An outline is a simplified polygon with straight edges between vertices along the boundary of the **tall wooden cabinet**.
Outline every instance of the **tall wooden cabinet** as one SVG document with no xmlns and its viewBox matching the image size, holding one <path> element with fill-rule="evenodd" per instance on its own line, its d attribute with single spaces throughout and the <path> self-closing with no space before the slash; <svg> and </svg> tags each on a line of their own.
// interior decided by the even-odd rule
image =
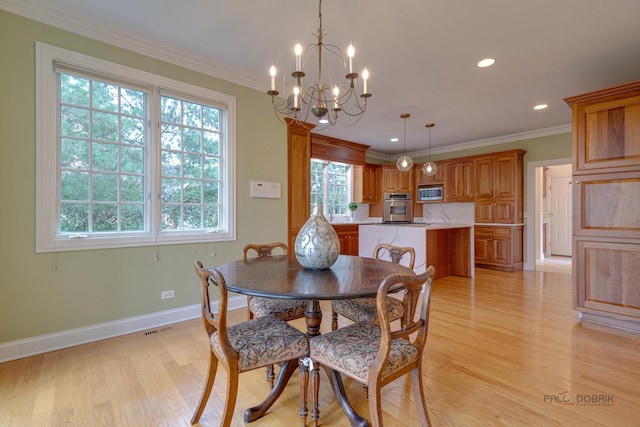
<svg viewBox="0 0 640 427">
<path fill-rule="evenodd" d="M 524 150 L 514 150 L 485 156 L 481 156 L 474 159 L 475 223 L 500 223 L 511 224 L 523 222 L 523 162 Z"/>
<path fill-rule="evenodd" d="M 574 307 L 582 312 L 582 319 L 584 326 L 601 326 L 618 328 L 640 333 L 640 81 L 565 99 L 572 109 L 573 139 L 573 193 L 574 215 L 573 258 Z"/>
</svg>

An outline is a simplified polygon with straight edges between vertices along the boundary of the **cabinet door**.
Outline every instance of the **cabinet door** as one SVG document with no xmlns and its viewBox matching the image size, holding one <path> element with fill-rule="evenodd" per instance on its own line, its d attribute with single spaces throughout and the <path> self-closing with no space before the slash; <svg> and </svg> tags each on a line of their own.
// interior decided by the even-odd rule
<svg viewBox="0 0 640 427">
<path fill-rule="evenodd" d="M 516 196 L 517 178 L 522 176 L 523 172 L 522 170 L 518 171 L 517 169 L 516 154 L 509 154 L 511 155 L 497 156 L 494 161 L 494 185 L 493 194 L 495 198 L 515 198 Z"/>
<path fill-rule="evenodd" d="M 473 201 L 472 177 L 473 163 L 470 159 L 469 161 L 451 163 L 447 163 L 445 167 L 445 202 L 458 202 Z"/>
<path fill-rule="evenodd" d="M 490 245 L 491 239 L 489 236 L 476 234 L 474 239 L 475 251 L 475 262 L 478 264 L 491 263 L 491 250 Z"/>
<path fill-rule="evenodd" d="M 380 168 L 379 166 L 371 164 L 366 164 L 363 168 L 363 203 L 377 203 L 379 198 L 380 188 L 380 176 L 378 172 Z"/>
<path fill-rule="evenodd" d="M 492 200 L 480 201 L 476 200 L 474 208 L 475 214 L 475 223 L 491 223 L 495 222 L 494 217 L 494 204 Z"/>
<path fill-rule="evenodd" d="M 574 176 L 573 190 L 574 204 L 574 228 L 576 236 L 586 236 L 616 238 L 631 238 L 640 239 L 640 172 L 627 172 L 623 173 L 615 173 Z"/>
<path fill-rule="evenodd" d="M 632 167 L 637 168 L 640 164 L 640 95 L 618 100 L 608 100 L 578 108 L 578 113 L 574 120 L 574 126 L 577 119 L 578 125 L 577 134 L 579 140 L 576 157 L 576 167 L 578 171 L 594 171 L 598 169 L 607 169 L 625 167 Z"/>
<path fill-rule="evenodd" d="M 574 278 L 576 282 L 576 304 L 578 308 L 582 308 L 640 319 L 640 295 L 638 281 L 640 274 L 640 245 L 630 243 L 593 241 L 577 239 L 574 248 L 576 259 L 577 273 Z"/>
<path fill-rule="evenodd" d="M 401 172 L 394 166 L 383 166 L 382 185 L 382 192 L 412 192 L 414 187 L 414 178 L 413 169 L 408 172 Z"/>
<path fill-rule="evenodd" d="M 511 266 L 512 262 L 511 237 L 507 236 L 503 236 L 493 235 L 491 242 L 491 263 L 498 264 L 506 266 Z"/>
<path fill-rule="evenodd" d="M 476 200 L 481 199 L 492 199 L 494 196 L 495 183 L 494 185 L 494 157 L 487 157 L 485 158 L 479 158 L 474 160 L 474 176 L 475 198 Z"/>
</svg>

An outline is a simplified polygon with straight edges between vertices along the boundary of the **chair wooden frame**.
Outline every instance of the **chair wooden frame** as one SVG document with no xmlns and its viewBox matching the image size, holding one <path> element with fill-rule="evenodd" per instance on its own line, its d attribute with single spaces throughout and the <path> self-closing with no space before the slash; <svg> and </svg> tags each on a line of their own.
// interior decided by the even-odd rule
<svg viewBox="0 0 640 427">
<path fill-rule="evenodd" d="M 247 367 L 241 366 L 240 354 L 232 344 L 227 323 L 228 297 L 227 285 L 223 276 L 218 270 L 211 268 L 205 268 L 200 261 L 195 260 L 195 270 L 200 280 L 203 324 L 209 338 L 210 355 L 208 372 L 200 400 L 191 421 L 192 425 L 199 422 L 210 396 L 217 372 L 218 363 L 221 362 L 228 375 L 224 408 L 219 426 L 229 427 L 231 423 L 237 397 L 240 373 L 277 363 L 283 363 L 282 370 L 295 370 L 296 366 L 300 365 L 300 373 L 301 409 L 300 414 L 303 425 L 307 414 L 306 407 L 306 397 L 308 382 L 308 369 L 299 361 L 308 354 L 308 342 L 305 334 L 283 320 L 273 316 L 269 318 L 249 320 L 231 327 L 246 326 L 249 331 L 254 324 L 258 334 L 264 320 L 268 320 L 270 325 L 274 325 L 273 334 L 291 337 L 298 345 L 284 353 L 288 356 L 274 360 L 253 362 Z M 246 422 L 250 422 L 264 415 L 277 396 L 273 391 L 262 405 L 246 410 L 244 416 Z M 219 297 L 219 304 L 217 317 L 212 313 L 208 287 L 212 284 L 217 285 Z"/>
<path fill-rule="evenodd" d="M 379 325 L 375 325 L 369 322 L 360 322 L 310 339 L 310 356 L 314 363 L 311 372 L 311 378 L 313 394 L 312 411 L 312 419 L 317 427 L 319 416 L 318 401 L 319 379 L 319 363 L 331 377 L 334 389 L 343 387 L 340 374 L 344 374 L 368 386 L 371 425 L 382 427 L 381 389 L 385 385 L 406 374 L 411 373 L 411 381 L 420 421 L 422 426 L 430 426 L 424 389 L 422 368 L 424 351 L 428 332 L 431 292 L 434 269 L 432 265 L 421 275 L 390 275 L 381 282 L 376 299 Z M 404 311 L 400 324 L 394 328 L 386 310 L 386 299 L 390 290 L 401 285 L 405 292 Z M 388 364 L 392 346 L 397 349 L 408 348 L 413 352 L 417 351 L 417 356 L 409 362 L 394 361 L 400 365 Z M 341 339 L 349 344 L 343 348 L 346 353 L 353 348 L 363 349 L 368 346 L 366 354 L 352 355 L 353 360 L 348 360 L 349 356 L 341 353 L 338 347 L 330 347 L 332 343 L 339 343 Z M 348 368 L 357 366 L 362 357 L 371 362 L 357 375 Z M 379 342 L 371 343 L 371 331 L 378 327 L 380 334 Z M 363 331 L 362 346 L 358 346 L 357 331 Z M 419 306 L 419 316 L 415 317 Z M 335 354 L 328 354 L 335 350 Z"/>
<path fill-rule="evenodd" d="M 304 313 L 306 310 L 307 302 L 298 300 L 280 300 L 276 303 L 285 310 L 282 312 L 274 312 L 267 309 L 263 310 L 265 313 L 274 314 L 286 321 L 292 320 L 304 317 Z M 288 255 L 288 246 L 282 242 L 274 242 L 261 244 L 251 243 L 246 245 L 243 249 L 243 259 L 247 261 L 249 252 L 254 251 L 258 257 L 272 256 L 274 250 L 281 249 L 284 255 Z M 248 296 L 247 303 L 248 319 L 253 319 L 255 315 L 251 309 L 252 304 L 260 304 L 264 303 L 266 305 L 273 301 L 267 298 Z M 271 388 L 273 388 L 275 378 L 275 374 L 273 365 L 265 366 L 265 373 L 267 382 L 269 382 Z M 298 314 L 290 315 L 282 314 L 295 311 Z"/>
<path fill-rule="evenodd" d="M 345 317 L 352 321 L 363 320 L 350 317 L 348 312 L 340 306 L 345 303 L 356 307 L 360 306 L 363 312 L 373 312 L 375 307 L 374 301 L 375 297 L 363 298 L 347 301 L 332 301 L 331 308 L 331 329 L 335 331 L 338 327 L 338 315 Z M 387 251 L 392 262 L 400 263 L 405 254 L 409 254 L 409 260 L 408 267 L 413 270 L 415 262 L 415 250 L 411 247 L 402 247 L 384 243 L 379 243 L 374 250 L 374 258 L 379 259 L 384 252 Z M 366 320 L 372 321 L 375 320 L 375 316 L 368 315 Z M 399 316 L 391 320 L 396 320 L 400 317 Z"/>
</svg>

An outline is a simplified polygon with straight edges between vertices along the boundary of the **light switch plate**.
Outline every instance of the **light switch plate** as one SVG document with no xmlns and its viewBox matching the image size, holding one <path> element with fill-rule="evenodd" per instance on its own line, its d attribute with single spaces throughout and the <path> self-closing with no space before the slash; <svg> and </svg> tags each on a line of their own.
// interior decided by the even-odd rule
<svg viewBox="0 0 640 427">
<path fill-rule="evenodd" d="M 251 180 L 251 198 L 262 198 L 281 199 L 281 185 L 279 182 L 257 181 Z"/>
</svg>

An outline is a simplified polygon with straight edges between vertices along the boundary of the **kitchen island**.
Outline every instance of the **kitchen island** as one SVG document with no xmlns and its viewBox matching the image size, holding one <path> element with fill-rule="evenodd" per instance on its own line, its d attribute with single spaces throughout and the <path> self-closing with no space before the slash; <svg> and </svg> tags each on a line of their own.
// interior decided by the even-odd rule
<svg viewBox="0 0 640 427">
<path fill-rule="evenodd" d="M 452 275 L 467 277 L 474 277 L 474 269 L 473 224 L 455 223 L 415 223 L 413 224 L 368 224 L 359 226 L 359 256 L 372 257 L 375 247 L 380 243 L 385 243 L 397 246 L 409 246 L 414 248 L 416 255 L 414 271 L 419 274 L 425 271 L 428 266 L 433 265 L 435 269 L 435 279 Z M 401 262 L 406 265 L 406 259 Z"/>
</svg>

